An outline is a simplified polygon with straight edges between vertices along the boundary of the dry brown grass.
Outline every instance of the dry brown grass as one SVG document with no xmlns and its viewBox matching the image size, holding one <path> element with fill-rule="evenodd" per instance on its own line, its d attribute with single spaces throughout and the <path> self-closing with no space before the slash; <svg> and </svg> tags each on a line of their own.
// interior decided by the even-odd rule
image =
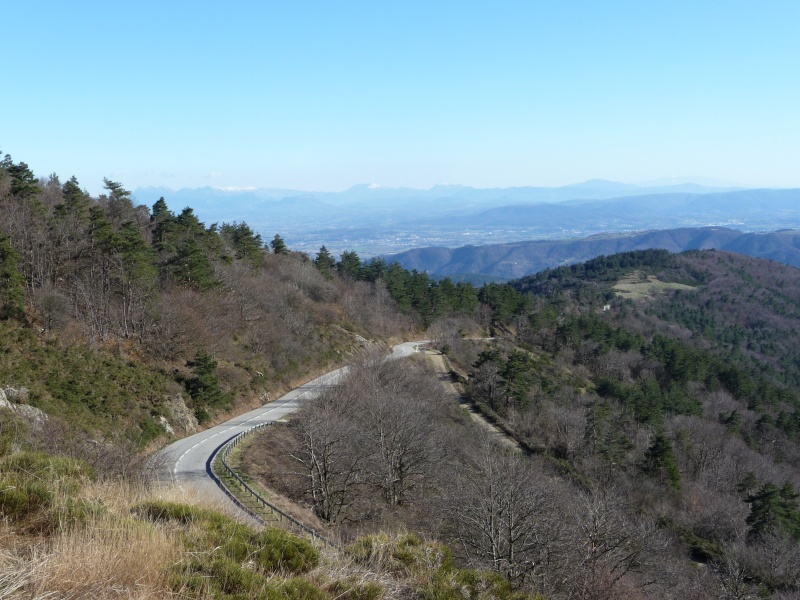
<svg viewBox="0 0 800 600">
<path fill-rule="evenodd" d="M 21 595 L 21 591 L 29 587 L 35 580 L 37 565 L 12 551 L 4 548 L 0 548 L 0 598 L 38 598 L 29 594 Z M 0 536 L 0 544 L 7 542 L 8 532 L 4 531 Z"/>
<path fill-rule="evenodd" d="M 137 599 L 162 598 L 169 595 L 165 568 L 180 556 L 179 546 L 166 532 L 148 523 L 134 520 L 130 515 L 130 508 L 145 492 L 124 484 L 92 483 L 81 490 L 79 497 L 103 507 L 102 512 L 89 518 L 86 522 L 59 530 L 47 537 L 22 537 L 6 526 L 1 542 L 0 569 L 4 574 L 0 582 L 0 596 L 10 598 L 124 598 Z"/>
<path fill-rule="evenodd" d="M 113 516 L 96 520 L 83 527 L 58 534 L 51 540 L 34 548 L 32 562 L 36 570 L 36 580 L 29 590 L 34 597 L 45 597 L 49 594 L 70 598 L 122 598 L 139 599 L 162 598 L 170 595 L 166 575 L 168 566 L 180 560 L 181 550 L 174 536 L 170 536 L 168 532 L 149 523 Z"/>
<path fill-rule="evenodd" d="M 80 599 L 149 600 L 185 597 L 178 591 L 173 591 L 170 580 L 187 557 L 187 548 L 183 544 L 181 532 L 186 533 L 185 527 L 174 523 L 156 523 L 134 517 L 132 508 L 143 501 L 156 500 L 191 505 L 232 515 L 223 503 L 209 500 L 188 487 L 163 486 L 150 489 L 119 483 L 86 483 L 76 498 L 104 506 L 104 510 L 80 524 L 58 530 L 48 536 L 21 535 L 9 522 L 0 521 L 0 598 L 10 600 Z M 368 598 L 375 599 L 409 596 L 429 579 L 433 570 L 426 565 L 416 565 L 410 571 L 398 568 L 390 554 L 402 537 L 384 535 L 373 538 L 368 559 L 354 560 L 350 553 L 325 546 L 317 546 L 323 557 L 318 567 L 302 576 L 334 598 Z M 279 586 L 284 578 L 277 573 L 272 579 Z M 199 591 L 200 598 L 210 597 L 210 590 Z M 198 591 L 193 589 L 189 595 L 197 598 Z"/>
<path fill-rule="evenodd" d="M 79 497 L 101 505 L 106 509 L 83 524 L 58 531 L 48 537 L 19 536 L 8 524 L 0 524 L 0 598 L 21 599 L 67 598 L 72 599 L 115 599 L 146 600 L 171 597 L 168 576 L 169 567 L 180 562 L 183 552 L 179 537 L 166 527 L 131 517 L 131 508 L 137 503 L 151 498 L 198 505 L 225 513 L 220 503 L 207 501 L 189 489 L 184 490 L 173 486 L 148 489 L 121 483 L 90 483 L 81 490 Z"/>
</svg>

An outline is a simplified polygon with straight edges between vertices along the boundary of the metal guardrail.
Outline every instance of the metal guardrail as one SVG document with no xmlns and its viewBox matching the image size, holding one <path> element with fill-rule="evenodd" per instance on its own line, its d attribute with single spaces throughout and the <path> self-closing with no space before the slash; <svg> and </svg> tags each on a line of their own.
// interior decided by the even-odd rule
<svg viewBox="0 0 800 600">
<path fill-rule="evenodd" d="M 259 504 L 276 515 L 281 522 L 285 520 L 291 525 L 311 536 L 313 540 L 319 541 L 331 546 L 335 546 L 332 542 L 314 530 L 288 514 L 266 500 L 243 480 L 234 469 L 229 466 L 226 460 L 232 450 L 248 435 L 274 424 L 270 422 L 256 425 L 238 434 L 223 444 L 210 456 L 208 464 L 210 474 L 217 484 L 236 505 L 261 524 L 266 525 L 265 521 L 262 517 L 250 510 L 222 480 L 214 469 L 214 461 L 219 454 L 221 463 L 228 474 L 234 478 L 251 497 Z"/>
<path fill-rule="evenodd" d="M 226 460 L 231 451 L 248 435 L 273 424 L 272 421 L 256 425 L 238 434 L 223 444 L 212 453 L 207 462 L 207 471 L 215 482 L 234 503 L 246 513 L 262 525 L 267 525 L 263 518 L 249 509 L 223 481 L 215 471 L 213 465 L 218 454 L 227 473 L 231 476 L 241 485 L 245 492 L 254 498 L 257 504 L 261 504 L 266 509 L 277 515 L 280 521 L 286 520 L 293 526 L 311 536 L 313 540 L 318 540 L 330 546 L 337 546 L 335 544 L 320 534 L 267 501 L 253 489 L 228 465 Z M 414 351 L 418 352 L 431 342 L 427 340 L 415 342 Z M 391 353 L 388 358 L 400 358 Z"/>
</svg>

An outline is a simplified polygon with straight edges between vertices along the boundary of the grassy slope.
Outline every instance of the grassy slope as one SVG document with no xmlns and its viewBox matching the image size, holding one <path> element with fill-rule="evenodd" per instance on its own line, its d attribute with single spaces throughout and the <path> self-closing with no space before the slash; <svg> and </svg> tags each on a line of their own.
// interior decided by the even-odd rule
<svg viewBox="0 0 800 600">
<path fill-rule="evenodd" d="M 454 568 L 447 547 L 410 535 L 365 537 L 343 550 L 316 548 L 305 540 L 276 528 L 256 531 L 229 518 L 222 507 L 210 505 L 204 498 L 189 497 L 177 488 L 155 489 L 96 481 L 90 467 L 80 461 L 49 456 L 42 453 L 19 451 L 0 457 L 0 511 L 5 517 L 0 526 L 0 597 L 12 599 L 49 597 L 153 599 L 158 598 L 219 598 L 374 599 L 386 597 L 523 599 L 523 595 L 513 593 L 506 582 L 491 574 Z"/>
<path fill-rule="evenodd" d="M 154 420 L 160 415 L 171 416 L 164 405 L 166 396 L 181 392 L 173 380 L 135 360 L 124 359 L 105 350 L 95 350 L 85 346 L 62 346 L 56 340 L 46 341 L 41 339 L 29 328 L 12 321 L 0 321 L 0 384 L 17 388 L 24 387 L 30 391 L 26 402 L 50 415 L 60 417 L 79 430 L 93 434 L 123 430 L 128 438 L 141 447 L 165 430 Z"/>
</svg>

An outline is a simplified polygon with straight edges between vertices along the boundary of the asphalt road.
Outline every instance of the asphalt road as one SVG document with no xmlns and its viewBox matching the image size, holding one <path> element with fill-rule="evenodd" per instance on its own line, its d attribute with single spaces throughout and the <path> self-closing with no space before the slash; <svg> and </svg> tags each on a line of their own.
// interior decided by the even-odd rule
<svg viewBox="0 0 800 600">
<path fill-rule="evenodd" d="M 259 408 L 191 436 L 176 441 L 161 451 L 159 456 L 164 472 L 161 478 L 168 479 L 181 486 L 190 485 L 201 494 L 231 502 L 212 479 L 208 471 L 210 458 L 218 448 L 237 435 L 257 425 L 277 421 L 298 409 L 300 400 L 314 397 L 327 387 L 335 385 L 347 371 L 348 367 L 344 367 L 321 376 L 289 392 L 277 400 L 268 403 Z M 413 355 L 424 341 L 402 343 L 392 348 L 391 358 L 400 358 Z"/>
</svg>

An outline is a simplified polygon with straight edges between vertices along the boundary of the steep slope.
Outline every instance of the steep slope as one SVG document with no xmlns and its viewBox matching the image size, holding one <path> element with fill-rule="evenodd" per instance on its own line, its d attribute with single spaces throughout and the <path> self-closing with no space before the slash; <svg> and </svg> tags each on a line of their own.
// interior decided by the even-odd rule
<svg viewBox="0 0 800 600">
<path fill-rule="evenodd" d="M 134 205 L 129 192 L 116 182 L 106 181 L 106 194 L 94 199 L 82 190 L 74 177 L 64 184 L 55 175 L 39 181 L 26 165 L 7 158 L 0 165 L 0 355 L 0 387 L 16 390 L 9 398 L 45 411 L 49 417 L 39 433 L 50 449 L 83 456 L 99 469 L 105 457 L 123 449 L 131 461 L 144 450 L 192 432 L 230 412 L 240 413 L 286 391 L 296 382 L 343 363 L 349 354 L 360 350 L 366 339 L 381 340 L 408 331 L 411 323 L 376 286 L 357 283 L 338 274 L 335 261 L 323 267 L 275 242 L 272 250 L 246 223 L 203 224 L 189 207 L 175 214 L 162 197 L 150 207 Z M 111 470 L 126 471 L 131 466 L 121 458 Z"/>
</svg>

